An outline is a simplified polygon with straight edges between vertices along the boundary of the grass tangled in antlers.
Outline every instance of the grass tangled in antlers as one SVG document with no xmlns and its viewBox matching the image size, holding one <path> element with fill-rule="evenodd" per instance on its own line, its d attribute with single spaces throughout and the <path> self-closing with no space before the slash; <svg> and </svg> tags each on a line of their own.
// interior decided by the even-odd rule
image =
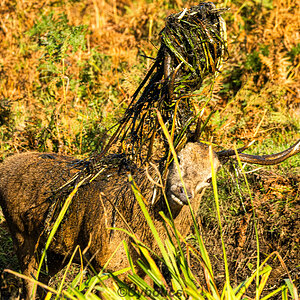
<svg viewBox="0 0 300 300">
<path fill-rule="evenodd" d="M 130 145 L 130 155 L 138 164 L 142 164 L 151 158 L 154 140 L 164 141 L 164 145 L 168 150 L 168 143 L 163 139 L 163 134 L 157 121 L 156 111 L 159 111 L 168 130 L 172 135 L 174 144 L 178 144 L 182 138 L 192 134 L 191 128 L 197 117 L 189 95 L 200 87 L 205 77 L 216 74 L 226 52 L 226 30 L 225 23 L 221 16 L 222 9 L 217 9 L 212 3 L 208 2 L 186 9 L 179 13 L 170 15 L 166 20 L 166 26 L 160 33 L 161 45 L 154 63 L 132 97 L 132 100 L 123 117 L 117 125 L 117 129 L 105 149 L 104 153 L 117 141 Z"/>
<path fill-rule="evenodd" d="M 222 9 L 216 9 L 214 4 L 208 2 L 186 9 L 179 13 L 170 15 L 166 20 L 166 25 L 160 33 L 161 45 L 154 63 L 132 97 L 132 101 L 118 124 L 115 132 L 102 152 L 84 160 L 79 160 L 69 166 L 79 171 L 65 185 L 50 193 L 55 209 L 50 211 L 47 219 L 51 220 L 48 229 L 59 212 L 61 205 L 57 203 L 56 199 L 63 199 L 62 195 L 68 195 L 77 183 L 85 179 L 87 184 L 107 169 L 132 170 L 132 166 L 136 164 L 136 169 L 140 167 L 147 161 L 151 159 L 154 145 L 163 145 L 163 156 L 160 160 L 160 170 L 165 171 L 171 157 L 167 156 L 169 145 L 157 120 L 157 111 L 159 112 L 167 129 L 172 137 L 174 145 L 183 144 L 187 137 L 197 134 L 191 130 L 197 118 L 189 95 L 200 87 L 205 77 L 216 74 L 226 52 L 226 29 L 224 21 L 221 16 Z M 107 155 L 108 151 L 115 143 L 122 146 L 121 154 L 113 154 Z"/>
</svg>

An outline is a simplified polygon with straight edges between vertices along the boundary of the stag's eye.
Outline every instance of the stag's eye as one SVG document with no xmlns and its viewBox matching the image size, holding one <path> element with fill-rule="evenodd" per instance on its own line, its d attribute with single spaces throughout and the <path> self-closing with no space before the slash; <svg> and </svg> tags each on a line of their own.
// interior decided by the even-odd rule
<svg viewBox="0 0 300 300">
<path fill-rule="evenodd" d="M 212 181 L 212 178 L 208 178 L 210 179 L 207 179 L 207 183 L 209 183 L 209 185 Z"/>
</svg>

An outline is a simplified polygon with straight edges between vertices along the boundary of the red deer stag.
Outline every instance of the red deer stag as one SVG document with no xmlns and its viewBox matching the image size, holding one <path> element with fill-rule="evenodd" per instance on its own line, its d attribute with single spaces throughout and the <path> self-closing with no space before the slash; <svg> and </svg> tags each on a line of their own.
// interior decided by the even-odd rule
<svg viewBox="0 0 300 300">
<path fill-rule="evenodd" d="M 162 211 L 168 216 L 167 206 L 161 192 L 157 194 L 157 199 L 153 203 L 154 184 L 149 181 L 145 170 L 137 170 L 133 164 L 116 155 L 109 158 L 115 163 L 108 164 L 94 180 L 80 187 L 73 199 L 66 216 L 48 250 L 48 260 L 49 274 L 52 275 L 62 268 L 62 262 L 64 258 L 70 255 L 78 244 L 83 250 L 89 245 L 88 251 L 94 258 L 94 266 L 98 270 L 105 264 L 118 245 L 123 239 L 128 240 L 128 235 L 119 231 L 108 231 L 108 227 L 125 228 L 129 226 L 144 243 L 154 250 L 157 248 L 140 207 L 133 195 L 131 185 L 128 181 L 128 172 L 132 173 L 134 179 L 148 201 L 148 209 L 159 233 L 162 238 L 166 234 L 162 225 L 162 221 L 158 212 Z M 53 204 L 66 197 L 62 195 L 54 200 L 51 196 L 51 191 L 57 190 L 72 178 L 80 169 L 78 162 L 75 158 L 51 153 L 29 153 L 16 154 L 7 158 L 0 166 L 0 204 L 13 239 L 22 272 L 27 276 L 34 277 L 37 269 L 37 255 L 45 244 L 50 216 L 53 209 Z M 188 143 L 178 154 L 178 159 L 183 180 L 185 184 L 187 193 L 185 193 L 176 165 L 172 163 L 169 167 L 165 188 L 165 192 L 176 225 L 183 234 L 189 230 L 191 222 L 187 196 L 190 200 L 192 206 L 196 211 L 201 197 L 194 197 L 209 185 L 211 178 L 211 166 L 208 146 L 201 143 Z M 257 156 L 240 153 L 240 159 L 245 162 L 264 165 L 277 164 L 300 151 L 300 140 L 284 152 L 272 155 Z M 124 250 L 120 250 L 108 266 L 108 271 L 115 271 L 128 264 Z M 214 167 L 216 171 L 229 156 L 236 156 L 233 150 L 213 152 Z M 27 299 L 31 295 L 33 284 L 25 281 L 25 292 Z M 132 248 L 132 254 L 135 260 L 137 255 Z"/>
</svg>

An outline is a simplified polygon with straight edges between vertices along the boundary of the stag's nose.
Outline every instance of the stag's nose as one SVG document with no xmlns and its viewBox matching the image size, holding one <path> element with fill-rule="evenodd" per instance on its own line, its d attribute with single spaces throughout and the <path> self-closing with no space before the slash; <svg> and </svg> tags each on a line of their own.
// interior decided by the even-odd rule
<svg viewBox="0 0 300 300">
<path fill-rule="evenodd" d="M 182 185 L 172 185 L 170 189 L 171 194 L 171 198 L 176 202 L 181 205 L 187 205 L 189 200 L 193 198 L 193 192 L 191 192 L 187 187 L 186 192 Z"/>
<path fill-rule="evenodd" d="M 192 199 L 193 195 L 192 194 L 188 189 L 187 191 L 187 195 L 189 199 Z M 186 194 L 183 187 L 180 187 L 180 193 L 185 195 L 186 197 Z"/>
<path fill-rule="evenodd" d="M 190 201 L 193 197 L 192 193 L 187 189 L 185 193 L 185 191 L 183 187 L 181 187 L 183 186 L 179 187 L 179 197 L 181 201 L 185 204 L 188 204 L 188 198 Z"/>
</svg>

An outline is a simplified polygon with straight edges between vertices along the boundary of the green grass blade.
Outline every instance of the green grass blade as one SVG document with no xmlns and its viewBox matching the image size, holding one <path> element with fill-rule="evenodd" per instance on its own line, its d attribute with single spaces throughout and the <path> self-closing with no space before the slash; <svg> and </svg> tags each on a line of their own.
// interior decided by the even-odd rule
<svg viewBox="0 0 300 300">
<path fill-rule="evenodd" d="M 282 292 L 285 288 L 286 290 L 286 286 L 281 286 L 281 287 L 273 291 L 267 295 L 261 298 L 260 300 L 263 300 L 274 299 L 274 296 L 280 292 Z"/>
<path fill-rule="evenodd" d="M 240 160 L 238 152 L 236 147 L 234 147 L 238 163 L 244 178 L 248 192 L 251 202 L 252 209 L 253 213 L 253 219 L 255 231 L 256 240 L 257 250 L 257 270 L 259 270 L 260 264 L 260 254 L 259 239 L 258 234 L 256 217 L 255 213 L 255 209 L 254 205 L 251 191 L 249 185 L 246 175 L 242 166 L 241 160 Z M 256 300 L 259 300 L 259 292 L 258 288 L 259 284 L 259 272 L 257 272 L 256 279 Z"/>
<path fill-rule="evenodd" d="M 129 251 L 127 243 L 124 241 L 123 240 L 123 244 L 127 258 L 131 269 L 134 275 L 135 273 L 136 275 L 136 272 L 134 264 L 131 256 Z"/>
<path fill-rule="evenodd" d="M 59 226 L 62 221 L 67 210 L 74 196 L 77 192 L 79 187 L 85 182 L 85 179 L 84 179 L 78 183 L 74 189 L 67 198 L 54 224 L 52 229 L 46 242 L 46 244 L 41 257 L 36 276 L 37 280 L 38 279 L 41 269 L 43 263 L 46 255 L 46 251 L 47 251 L 54 236 Z M 35 297 L 36 289 L 36 284 L 34 284 L 33 292 L 32 296 L 33 298 Z"/>
<path fill-rule="evenodd" d="M 66 277 L 72 262 L 76 253 L 76 252 L 80 250 L 78 245 L 77 245 L 68 263 L 62 279 L 60 283 L 60 285 L 58 289 L 58 292 L 55 298 L 55 299 L 59 299 L 60 296 L 64 285 L 64 283 L 66 279 Z"/>
<path fill-rule="evenodd" d="M 212 180 L 213 190 L 215 201 L 219 226 L 220 233 L 222 246 L 224 263 L 225 268 L 226 284 L 227 298 L 230 299 L 230 291 L 231 291 L 229 274 L 228 265 L 227 259 L 225 246 L 223 238 L 222 229 L 221 219 L 220 215 L 219 200 L 217 188 L 216 174 L 216 170 L 214 169 L 213 152 L 211 144 L 209 147 L 209 154 L 211 166 L 212 174 Z"/>
<path fill-rule="evenodd" d="M 264 289 L 270 274 L 272 270 L 271 266 L 267 265 L 264 269 L 264 271 L 260 273 L 262 273 L 264 274 L 261 274 L 261 278 L 260 283 L 257 289 L 258 289 L 258 294 L 259 298 Z"/>
<path fill-rule="evenodd" d="M 114 251 L 105 264 L 100 272 L 96 277 L 97 279 L 94 280 L 89 287 L 89 288 L 85 294 L 85 296 L 87 296 L 91 293 L 95 286 L 98 282 L 102 282 L 103 281 L 103 277 L 102 279 L 101 276 L 106 267 L 108 266 L 110 262 L 117 252 L 122 244 L 123 244 L 123 241 L 121 241 Z"/>
<path fill-rule="evenodd" d="M 290 279 L 288 278 L 289 279 L 284 279 L 286 285 L 289 291 L 292 298 L 292 299 L 296 300 L 300 299 L 299 298 L 296 286 L 292 283 Z"/>
<path fill-rule="evenodd" d="M 142 196 L 135 183 L 131 175 L 129 175 L 129 181 L 131 184 L 133 192 L 140 206 L 148 224 L 152 232 L 160 250 L 168 266 L 171 266 L 171 263 L 165 248 L 156 229 L 143 200 Z"/>
</svg>

